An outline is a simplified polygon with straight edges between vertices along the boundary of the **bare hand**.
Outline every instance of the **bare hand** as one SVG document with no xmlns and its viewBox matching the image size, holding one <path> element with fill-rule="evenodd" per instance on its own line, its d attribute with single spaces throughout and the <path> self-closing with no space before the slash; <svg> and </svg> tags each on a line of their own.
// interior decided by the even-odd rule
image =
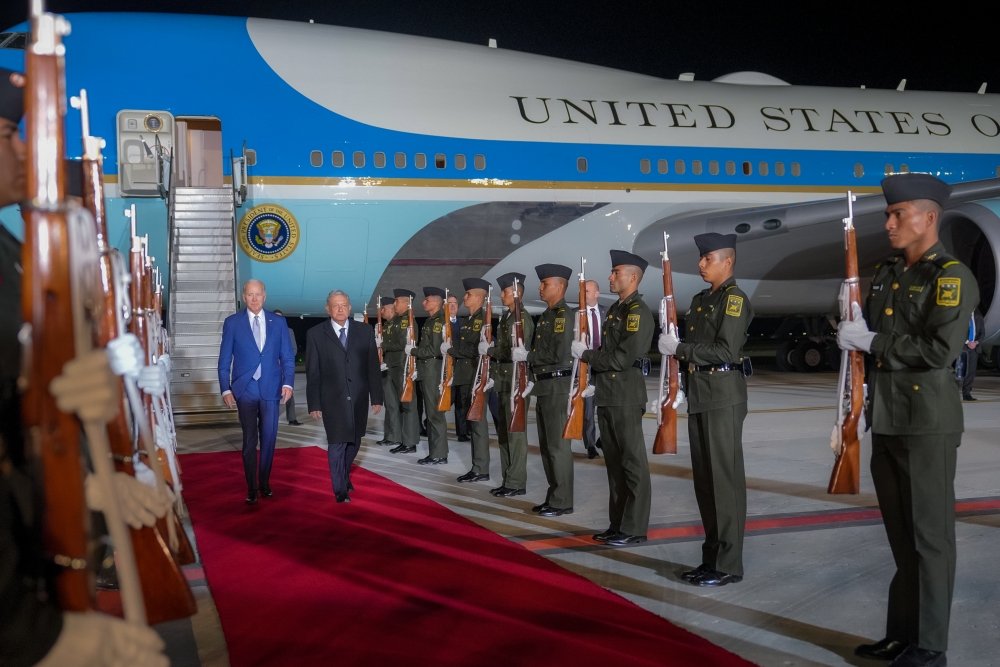
<svg viewBox="0 0 1000 667">
<path fill-rule="evenodd" d="M 382 405 L 378 404 L 376 404 L 372 406 L 372 410 L 373 414 L 378 414 L 380 413 L 382 409 Z"/>
<path fill-rule="evenodd" d="M 284 405 L 293 395 L 293 390 L 288 387 L 282 387 L 280 404 Z"/>
<path fill-rule="evenodd" d="M 309 413 L 311 417 L 315 420 L 321 420 L 322 418 L 322 411 L 310 411 Z"/>
<path fill-rule="evenodd" d="M 228 393 L 223 395 L 223 401 L 226 406 L 231 409 L 236 408 L 236 399 L 232 393 Z"/>
</svg>

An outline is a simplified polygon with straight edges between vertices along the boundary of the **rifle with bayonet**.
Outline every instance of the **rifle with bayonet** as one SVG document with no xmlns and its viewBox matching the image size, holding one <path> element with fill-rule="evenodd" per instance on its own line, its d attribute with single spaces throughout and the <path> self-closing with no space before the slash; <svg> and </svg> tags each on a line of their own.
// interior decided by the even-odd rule
<svg viewBox="0 0 1000 667">
<path fill-rule="evenodd" d="M 400 403 L 409 403 L 413 401 L 414 395 L 414 377 L 416 373 L 415 358 L 412 354 L 407 354 L 403 368 L 403 384 L 400 396 Z M 416 344 L 414 329 L 413 299 L 412 295 L 409 299 L 407 315 L 408 321 L 406 336 L 406 343 L 408 347 Z"/>
<path fill-rule="evenodd" d="M 589 364 L 575 357 L 573 361 L 571 391 L 567 400 L 567 417 L 562 434 L 562 439 L 573 440 L 583 440 L 585 398 L 594 392 L 589 383 Z M 579 308 L 577 316 L 576 340 L 590 347 L 590 335 L 587 314 L 585 268 L 586 259 L 581 257 L 581 270 L 579 274 Z"/>
<path fill-rule="evenodd" d="M 528 378 L 528 366 L 527 361 L 514 361 L 513 366 L 513 379 L 511 387 L 511 419 L 507 430 L 512 433 L 526 432 L 526 398 L 529 394 L 533 385 Z M 524 347 L 523 308 L 521 296 L 521 287 L 516 276 L 513 281 L 513 305 L 512 314 L 513 320 L 512 331 L 514 348 Z"/>
<path fill-rule="evenodd" d="M 677 409 L 684 399 L 684 393 L 681 385 L 679 363 L 676 356 L 670 355 L 661 358 L 657 411 L 658 426 L 652 451 L 655 454 L 677 454 Z M 661 264 L 663 275 L 663 295 L 660 308 L 660 327 L 665 332 L 671 327 L 677 332 L 677 313 L 672 282 L 672 273 L 667 244 L 669 235 L 664 231 L 664 249 L 661 255 Z"/>
<path fill-rule="evenodd" d="M 445 354 L 442 364 L 439 386 L 439 399 L 436 408 L 438 412 L 444 412 L 450 409 L 452 404 L 452 390 L 454 371 L 454 358 L 449 354 Z M 450 319 L 448 309 L 448 301 L 449 291 L 446 287 L 444 300 L 442 306 L 443 318 L 443 340 L 450 347 L 452 340 Z"/>
<path fill-rule="evenodd" d="M 479 355 L 476 374 L 473 384 L 470 405 L 467 415 L 467 421 L 479 421 L 484 418 L 486 402 L 486 393 L 492 383 L 490 376 L 490 354 Z M 487 295 L 485 310 L 485 321 L 481 333 L 481 342 L 485 342 L 488 346 L 492 344 L 492 305 L 491 301 L 492 289 L 492 284 Z"/>
</svg>

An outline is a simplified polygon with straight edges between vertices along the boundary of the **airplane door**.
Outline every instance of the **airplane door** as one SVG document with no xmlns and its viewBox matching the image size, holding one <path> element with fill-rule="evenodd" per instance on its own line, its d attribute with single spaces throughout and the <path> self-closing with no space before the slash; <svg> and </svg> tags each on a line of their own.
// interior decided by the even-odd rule
<svg viewBox="0 0 1000 667">
<path fill-rule="evenodd" d="M 176 184 L 182 186 L 223 188 L 223 161 L 221 120 L 215 117 L 199 116 L 178 116 L 176 120 L 176 145 L 175 162 Z"/>
</svg>

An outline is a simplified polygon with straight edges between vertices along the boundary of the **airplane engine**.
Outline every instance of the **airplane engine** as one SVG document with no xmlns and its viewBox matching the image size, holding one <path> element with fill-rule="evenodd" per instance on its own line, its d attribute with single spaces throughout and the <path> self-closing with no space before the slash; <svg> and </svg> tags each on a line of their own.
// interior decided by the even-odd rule
<svg viewBox="0 0 1000 667">
<path fill-rule="evenodd" d="M 992 199 L 959 205 L 944 212 L 939 233 L 944 246 L 970 268 L 976 276 L 980 292 L 980 309 L 984 314 L 985 325 L 984 340 L 995 342 L 1000 336 L 1000 301 L 996 297 L 998 270 L 1000 266 L 1000 199 Z"/>
</svg>

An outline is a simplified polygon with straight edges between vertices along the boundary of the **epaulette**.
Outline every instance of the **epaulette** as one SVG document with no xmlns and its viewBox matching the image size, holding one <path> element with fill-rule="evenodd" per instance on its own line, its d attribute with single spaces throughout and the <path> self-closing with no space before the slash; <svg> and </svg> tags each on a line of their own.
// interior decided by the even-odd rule
<svg viewBox="0 0 1000 667">
<path fill-rule="evenodd" d="M 629 306 L 629 310 L 635 309 L 640 307 L 640 303 L 638 302 L 634 302 Z"/>
</svg>

